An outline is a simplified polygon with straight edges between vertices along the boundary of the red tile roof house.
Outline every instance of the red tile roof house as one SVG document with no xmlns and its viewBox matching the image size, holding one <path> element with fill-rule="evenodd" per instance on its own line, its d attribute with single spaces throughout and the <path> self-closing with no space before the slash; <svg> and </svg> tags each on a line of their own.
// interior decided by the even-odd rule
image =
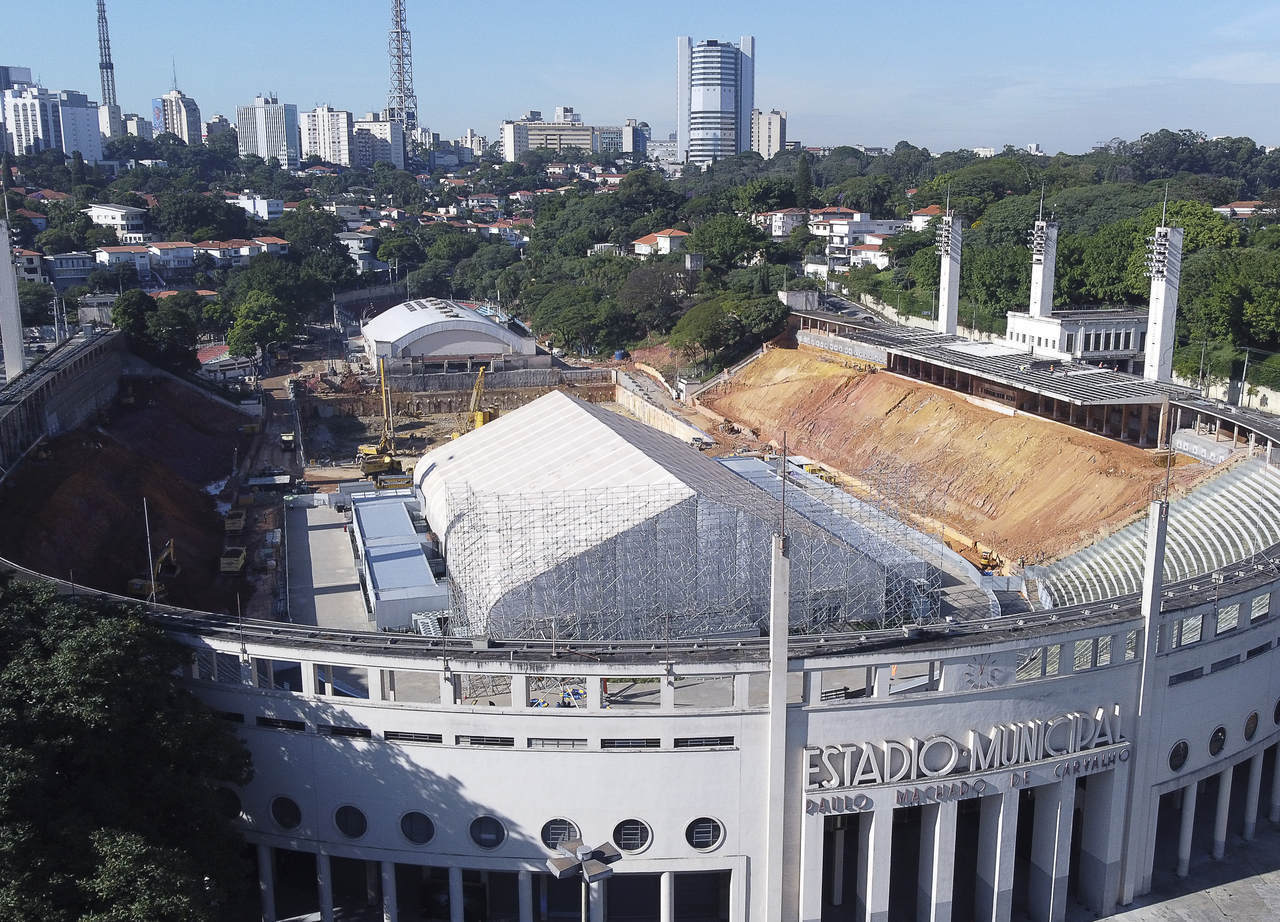
<svg viewBox="0 0 1280 922">
<path fill-rule="evenodd" d="M 685 238 L 689 236 L 688 232 L 669 228 L 640 237 L 632 243 L 634 254 L 640 256 L 662 255 L 683 252 L 685 243 Z"/>
</svg>

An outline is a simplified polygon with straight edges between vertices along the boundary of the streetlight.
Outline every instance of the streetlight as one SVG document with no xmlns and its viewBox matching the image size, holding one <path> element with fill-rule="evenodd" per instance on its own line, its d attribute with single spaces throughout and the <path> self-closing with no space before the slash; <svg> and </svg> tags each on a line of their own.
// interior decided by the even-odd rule
<svg viewBox="0 0 1280 922">
<path fill-rule="evenodd" d="M 563 854 L 547 858 L 546 867 L 555 878 L 561 880 L 580 875 L 581 883 L 581 922 L 589 922 L 589 885 L 610 877 L 613 872 L 611 865 L 622 857 L 617 848 L 607 842 L 594 848 L 587 846 L 579 839 L 570 839 L 559 843 L 558 850 Z"/>
</svg>

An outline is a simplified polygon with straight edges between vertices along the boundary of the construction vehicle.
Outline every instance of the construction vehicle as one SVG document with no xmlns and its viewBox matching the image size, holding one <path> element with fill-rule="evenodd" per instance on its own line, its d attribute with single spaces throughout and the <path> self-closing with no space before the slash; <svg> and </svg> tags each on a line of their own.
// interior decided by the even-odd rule
<svg viewBox="0 0 1280 922">
<path fill-rule="evenodd" d="M 410 488 L 413 484 L 412 475 L 408 472 L 389 472 L 377 475 L 373 478 L 376 490 Z"/>
<path fill-rule="evenodd" d="M 479 371 L 473 388 L 468 410 L 459 417 L 459 429 L 451 434 L 451 438 L 455 439 L 466 432 L 479 428 L 489 422 L 499 414 L 495 406 L 487 409 L 482 408 L 486 368 L 482 366 Z"/>
<path fill-rule="evenodd" d="M 296 437 L 293 431 L 280 432 L 280 448 L 285 451 L 293 451 L 296 447 Z"/>
<path fill-rule="evenodd" d="M 238 535 L 242 533 L 246 524 L 246 510 L 242 509 L 236 509 L 227 513 L 224 520 L 224 529 L 226 534 L 231 535 Z"/>
<path fill-rule="evenodd" d="M 225 574 L 240 575 L 245 567 L 247 556 L 246 548 L 242 546 L 232 546 L 228 545 L 222 552 L 219 563 L 219 572 Z"/>
<path fill-rule="evenodd" d="M 380 396 L 383 425 L 381 437 L 377 444 L 366 444 L 358 446 L 357 457 L 362 474 L 367 478 L 386 473 L 397 473 L 402 470 L 400 462 L 395 458 L 394 429 L 391 411 L 391 398 L 385 375 L 385 359 L 379 359 Z"/>
<path fill-rule="evenodd" d="M 156 602 L 164 602 L 168 596 L 168 589 L 166 582 L 175 578 L 181 573 L 181 566 L 177 563 L 174 539 L 170 538 L 163 547 L 159 556 L 155 559 L 150 577 L 130 579 L 127 585 L 128 594 L 136 598 L 152 600 Z"/>
</svg>

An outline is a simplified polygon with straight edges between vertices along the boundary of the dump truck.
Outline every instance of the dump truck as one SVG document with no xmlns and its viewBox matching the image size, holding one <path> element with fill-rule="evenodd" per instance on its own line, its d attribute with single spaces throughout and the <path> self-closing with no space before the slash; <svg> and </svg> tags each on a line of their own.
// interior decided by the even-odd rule
<svg viewBox="0 0 1280 922">
<path fill-rule="evenodd" d="M 224 520 L 224 529 L 226 534 L 231 535 L 237 535 L 243 532 L 246 524 L 247 511 L 243 509 L 236 509 L 227 513 Z"/>
<path fill-rule="evenodd" d="M 222 552 L 219 564 L 219 572 L 225 574 L 238 575 L 242 573 L 246 564 L 247 554 L 246 548 L 242 546 L 226 546 Z"/>
<path fill-rule="evenodd" d="M 280 433 L 279 439 L 280 449 L 287 451 L 291 451 L 295 450 L 296 444 L 296 438 L 293 430 Z"/>
</svg>

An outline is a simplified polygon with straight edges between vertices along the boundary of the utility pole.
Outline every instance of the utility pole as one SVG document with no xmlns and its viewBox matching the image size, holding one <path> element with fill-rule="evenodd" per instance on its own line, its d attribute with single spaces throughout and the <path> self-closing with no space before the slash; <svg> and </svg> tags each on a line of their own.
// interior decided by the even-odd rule
<svg viewBox="0 0 1280 922">
<path fill-rule="evenodd" d="M 1241 396 L 1246 398 L 1246 407 L 1248 406 L 1247 399 L 1248 384 L 1247 383 L 1247 374 L 1249 362 L 1249 349 L 1244 347 L 1245 358 L 1241 381 Z"/>
</svg>

